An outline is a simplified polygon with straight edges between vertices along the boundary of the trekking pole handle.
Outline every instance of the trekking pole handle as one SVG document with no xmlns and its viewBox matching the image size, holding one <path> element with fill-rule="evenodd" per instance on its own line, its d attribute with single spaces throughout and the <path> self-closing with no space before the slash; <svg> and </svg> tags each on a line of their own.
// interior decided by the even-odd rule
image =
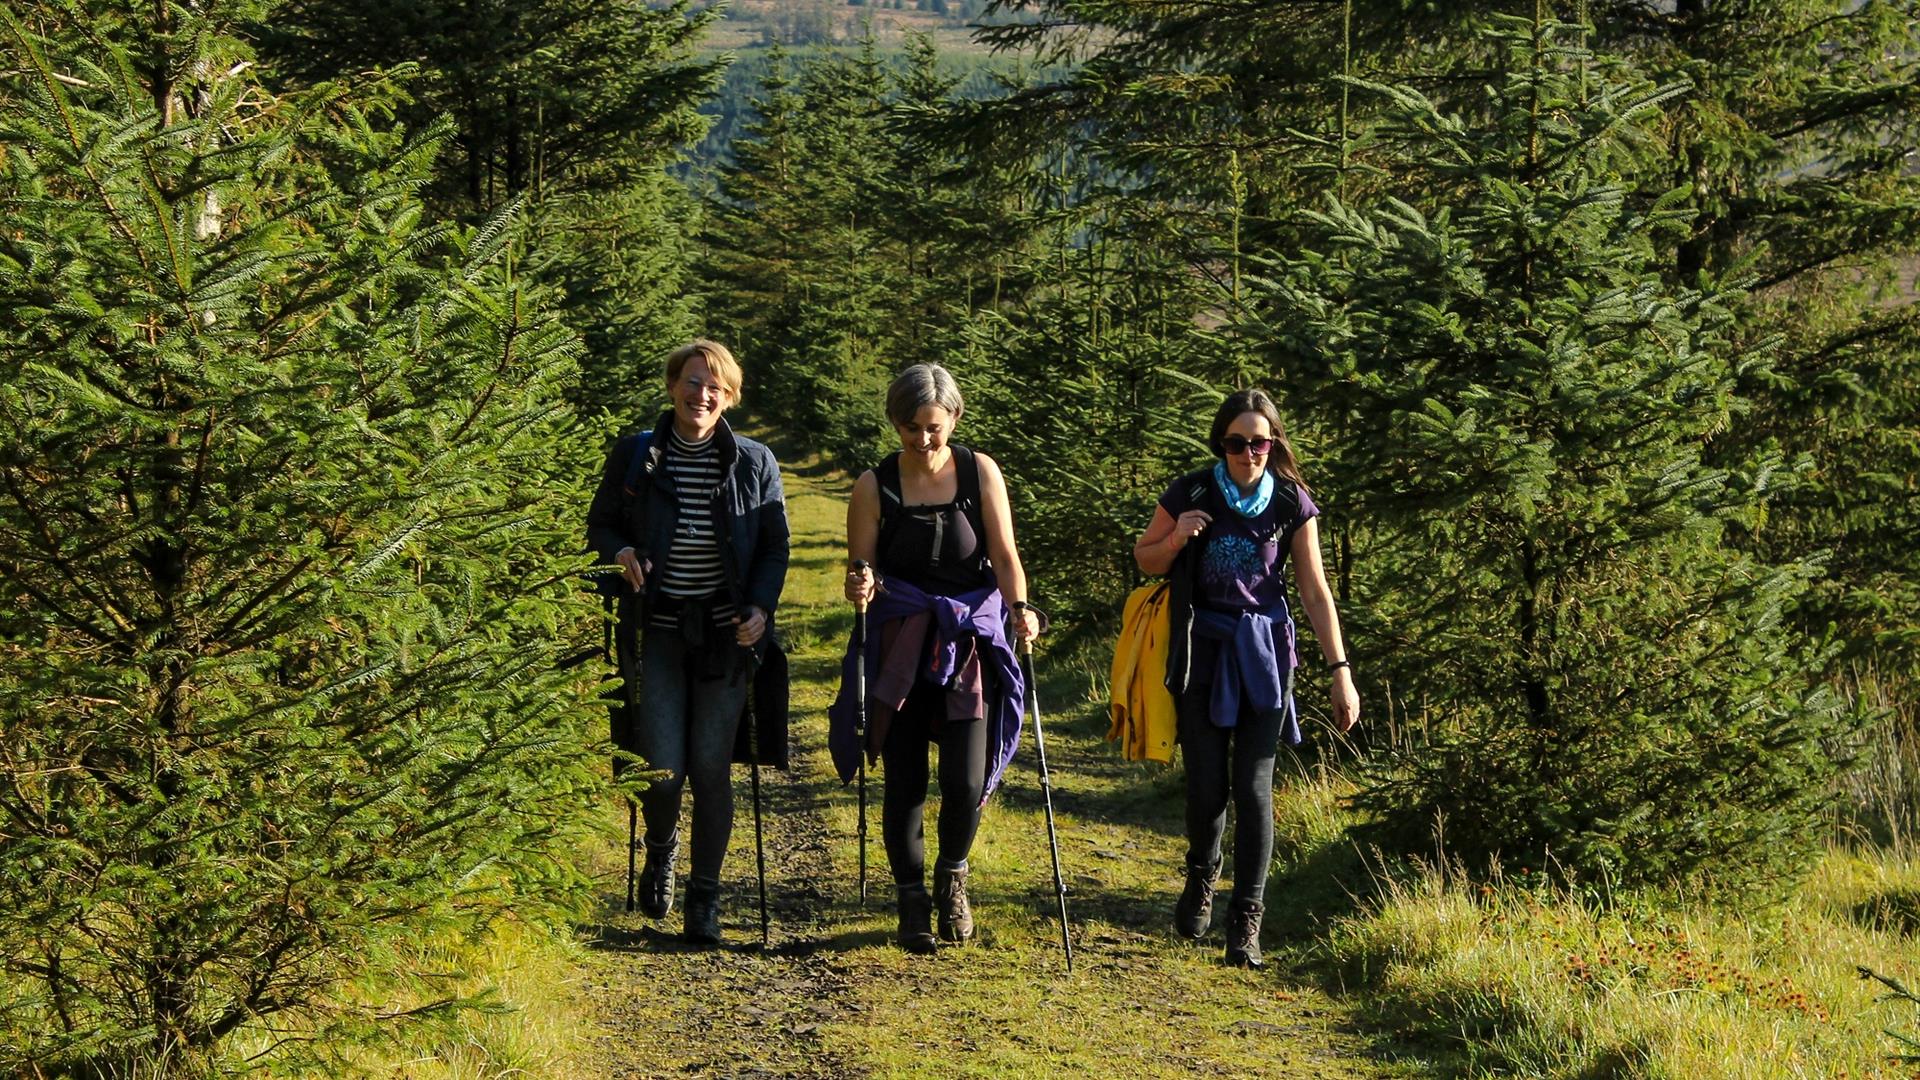
<svg viewBox="0 0 1920 1080">
<path fill-rule="evenodd" d="M 855 559 L 851 561 L 851 569 L 856 572 L 862 572 L 866 571 L 871 567 L 867 560 L 860 559 Z M 863 600 L 855 603 L 856 610 L 864 613 L 867 603 Z"/>
<path fill-rule="evenodd" d="M 1047 616 L 1037 607 L 1026 601 L 1016 601 L 1011 606 L 1010 621 L 1015 624 L 1019 624 L 1025 611 L 1033 611 L 1040 624 L 1040 632 L 1044 632 L 1048 624 Z M 1018 629 L 1012 629 L 1018 645 L 1018 655 L 1031 661 L 1033 638 L 1019 635 Z"/>
</svg>

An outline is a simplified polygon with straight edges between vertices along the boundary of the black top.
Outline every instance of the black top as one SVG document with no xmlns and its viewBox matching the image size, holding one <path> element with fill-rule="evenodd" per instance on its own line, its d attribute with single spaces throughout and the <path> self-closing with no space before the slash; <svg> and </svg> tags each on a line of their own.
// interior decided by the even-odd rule
<svg viewBox="0 0 1920 1080">
<path fill-rule="evenodd" d="M 890 455 L 874 468 L 880 491 L 881 523 L 876 550 L 876 568 L 883 577 L 896 576 L 927 592 L 951 596 L 994 585 L 995 581 L 986 550 L 977 459 L 968 447 L 951 445 L 958 474 L 956 500 L 941 504 L 905 504 L 901 491 L 899 452 Z"/>
</svg>

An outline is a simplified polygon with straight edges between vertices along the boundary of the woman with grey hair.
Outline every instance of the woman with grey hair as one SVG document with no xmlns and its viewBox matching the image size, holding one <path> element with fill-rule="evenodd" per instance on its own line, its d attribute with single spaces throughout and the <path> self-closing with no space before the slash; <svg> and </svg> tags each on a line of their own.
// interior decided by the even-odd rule
<svg viewBox="0 0 1920 1080">
<path fill-rule="evenodd" d="M 940 366 L 923 364 L 903 370 L 888 390 L 885 407 L 902 448 L 859 477 L 849 504 L 847 598 L 867 613 L 868 633 L 848 648 L 840 697 L 830 712 L 833 755 L 843 781 L 853 777 L 863 753 L 884 763 L 882 837 L 899 896 L 899 944 L 910 952 L 929 953 L 937 947 L 931 919 L 937 904 L 939 939 L 964 942 L 975 929 L 967 897 L 968 857 L 985 800 L 1003 774 L 1018 742 L 1025 689 L 1012 644 L 1039 636 L 1044 619 L 1027 601 L 1026 578 L 1018 555 L 1004 476 L 992 458 L 950 441 L 965 404 L 952 376 Z M 925 884 L 924 808 L 928 790 L 930 748 L 939 746 L 939 853 L 931 896 Z M 857 732 L 853 649 L 863 644 L 867 653 L 868 722 L 863 746 Z"/>
</svg>

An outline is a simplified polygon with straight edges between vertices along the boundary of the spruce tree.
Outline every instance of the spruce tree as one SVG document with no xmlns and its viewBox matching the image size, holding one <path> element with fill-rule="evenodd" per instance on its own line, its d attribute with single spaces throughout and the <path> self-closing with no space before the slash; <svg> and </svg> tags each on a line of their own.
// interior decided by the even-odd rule
<svg viewBox="0 0 1920 1080">
<path fill-rule="evenodd" d="M 1795 479 L 1794 464 L 1736 438 L 1751 404 L 1741 391 L 1764 377 L 1772 357 L 1741 339 L 1732 315 L 1743 298 L 1731 283 L 1676 287 L 1664 272 L 1656 238 L 1688 227 L 1684 190 L 1647 205 L 1632 198 L 1633 163 L 1685 92 L 1581 50 L 1582 28 L 1536 17 L 1498 21 L 1490 39 L 1506 59 L 1483 119 L 1441 110 L 1413 87 L 1366 84 L 1387 118 L 1372 132 L 1368 163 L 1403 180 L 1394 196 L 1354 207 L 1334 199 L 1312 217 L 1319 239 L 1255 285 L 1292 407 L 1338 438 L 1321 444 L 1345 511 L 1368 523 L 1350 611 L 1388 721 L 1415 732 L 1408 748 L 1376 771 L 1357 801 L 1378 819 L 1371 836 L 1419 853 L 1435 849 L 1483 870 L 1491 860 L 1555 869 L 1587 882 L 1638 884 L 1705 876 L 1730 883 L 1763 881 L 1807 851 L 1831 766 L 1820 742 L 1843 722 L 1839 703 L 1812 684 L 1825 648 L 1790 629 L 1785 617 L 1820 571 L 1804 561 L 1769 565 L 1752 555 L 1780 486 Z"/>
<path fill-rule="evenodd" d="M 886 442 L 879 401 L 897 362 L 890 348 L 899 263 L 887 250 L 877 199 L 888 163 L 884 124 L 887 82 L 871 38 L 853 58 L 828 54 L 808 60 L 790 84 L 776 59 L 747 139 L 735 144 L 736 161 L 720 173 L 718 198 L 711 210 L 707 278 L 721 284 L 713 303 L 716 324 L 739 343 L 758 401 L 783 426 L 806 435 L 807 445 L 845 466 L 865 465 Z"/>
<path fill-rule="evenodd" d="M 580 4 L 558 0 L 432 0 L 397 6 L 377 0 L 289 0 L 251 28 L 276 77 L 285 85 L 352 79 L 368 69 L 418 68 L 395 111 L 413 129 L 450 116 L 456 132 L 426 191 L 433 211 L 476 224 L 510 201 L 524 202 L 533 226 L 520 234 L 529 251 L 522 273 L 554 290 L 553 301 L 586 347 L 576 401 L 584 416 L 608 411 L 625 423 L 652 410 L 659 358 L 695 333 L 689 247 L 699 225 L 692 205 L 667 170 L 681 146 L 697 141 L 706 125 L 695 109 L 716 85 L 727 58 L 694 53 L 717 8 L 695 13 L 686 2 L 662 6 L 632 0 Z"/>
<path fill-rule="evenodd" d="M 1585 25 L 1577 41 L 1632 59 L 1655 82 L 1686 80 L 1694 89 L 1619 168 L 1630 200 L 1686 213 L 1686 224 L 1659 234 L 1653 267 L 1680 290 L 1731 274 L 1753 286 L 1732 298 L 1740 340 L 1774 350 L 1766 380 L 1742 388 L 1752 404 L 1735 457 L 1772 444 L 1812 458 L 1811 481 L 1786 494 L 1792 508 L 1756 551 L 1764 558 L 1825 557 L 1832 575 L 1801 600 L 1796 618 L 1813 634 L 1836 619 L 1854 657 L 1873 653 L 1884 670 L 1920 671 L 1920 566 L 1915 562 L 1920 453 L 1905 432 L 1920 402 L 1920 325 L 1908 258 L 1920 236 L 1920 177 L 1910 164 L 1920 129 L 1920 4 L 1913 0 L 1560 0 L 1544 10 Z M 1383 100 L 1353 93 L 1340 72 L 1418 90 L 1448 112 L 1480 117 L 1502 61 L 1476 28 L 1540 5 L 1491 0 L 1409 5 L 1398 0 L 1309 0 L 1281 5 L 1199 0 L 995 0 L 994 10 L 1015 15 L 982 35 L 994 46 L 1085 59 L 1040 84 L 980 106 L 965 126 L 977 137 L 1030 146 L 1052 141 L 1083 147 L 1123 180 L 1112 192 L 1122 205 L 1153 206 L 1138 219 L 1209 275 L 1230 213 L 1248 251 L 1297 251 L 1296 213 L 1330 185 L 1346 193 L 1393 179 L 1313 148 L 1342 149 Z M 1245 195 L 1230 190 L 1229 157 L 1245 175 Z"/>
<path fill-rule="evenodd" d="M 564 631 L 575 625 L 579 479 L 593 472 L 567 438 L 565 390 L 578 348 L 512 273 L 513 216 L 504 210 L 474 231 L 432 224 L 418 198 L 450 131 L 389 132 L 393 87 L 273 95 L 257 81 L 230 21 L 250 14 L 231 5 L 86 10 L 52 2 L 4 12 L 0 268 L 0 982 L 0 1071 L 25 1075 L 193 1075 L 257 1067 L 224 1051 L 234 1034 L 290 1013 L 315 1041 L 277 1041 L 280 1059 L 317 1054 L 376 1019 L 335 994 L 387 940 L 431 924 L 472 925 L 504 910 L 535 916 L 569 900 L 571 834 L 594 789 L 579 677 L 556 670 Z"/>
</svg>

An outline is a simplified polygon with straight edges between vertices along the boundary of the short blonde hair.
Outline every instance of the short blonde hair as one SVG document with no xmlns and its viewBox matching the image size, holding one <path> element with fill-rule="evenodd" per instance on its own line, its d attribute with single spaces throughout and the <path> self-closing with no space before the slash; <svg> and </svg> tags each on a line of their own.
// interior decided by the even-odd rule
<svg viewBox="0 0 1920 1080">
<path fill-rule="evenodd" d="M 696 357 L 702 359 L 728 395 L 730 404 L 738 404 L 744 377 L 740 365 L 728 348 L 720 343 L 706 339 L 696 339 L 670 352 L 665 365 L 666 380 L 670 386 L 678 380 L 687 362 Z"/>
</svg>

